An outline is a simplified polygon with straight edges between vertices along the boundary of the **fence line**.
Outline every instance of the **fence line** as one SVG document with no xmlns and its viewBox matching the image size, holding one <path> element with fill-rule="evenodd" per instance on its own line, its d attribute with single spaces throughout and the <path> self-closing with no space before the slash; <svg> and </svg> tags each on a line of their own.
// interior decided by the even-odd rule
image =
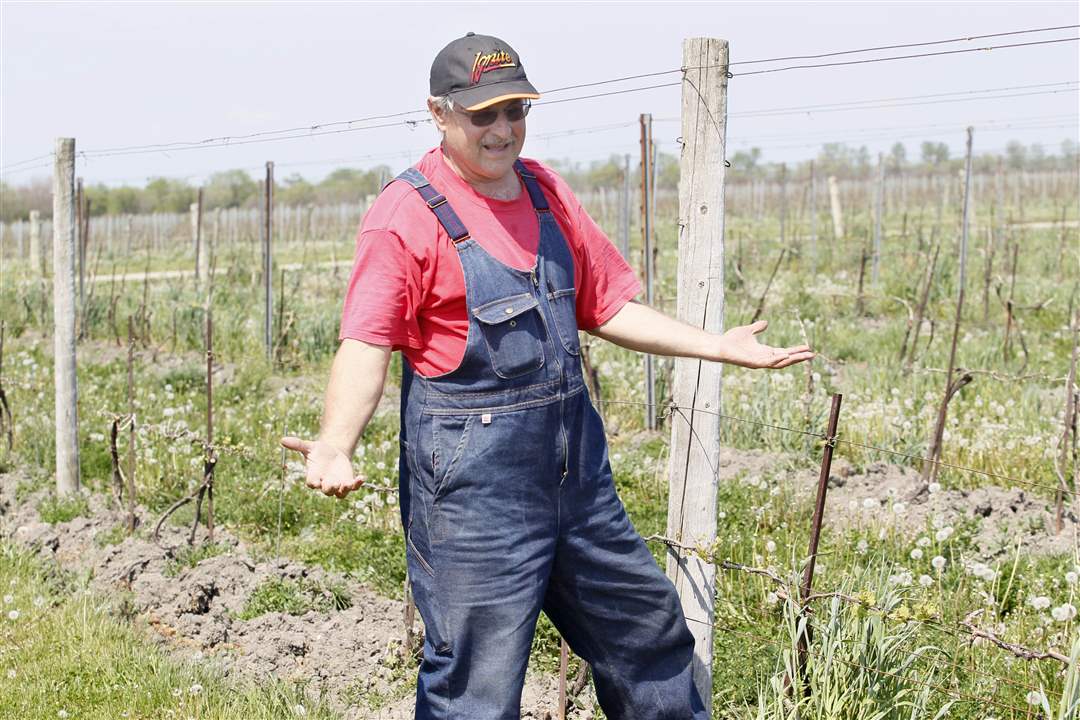
<svg viewBox="0 0 1080 720">
<path fill-rule="evenodd" d="M 1069 490 L 1058 486 L 1023 480 L 1014 477 L 959 465 L 863 443 L 844 439 L 838 436 L 835 441 L 837 443 L 880 452 L 922 462 L 930 463 L 960 471 L 969 472 L 1026 486 L 1064 493 L 1068 495 L 1080 495 L 1080 491 Z M 747 424 L 769 428 L 820 439 L 828 440 L 824 434 L 743 418 L 706 409 L 680 406 L 673 404 L 662 405 L 658 403 L 654 407 L 664 407 L 670 411 L 661 415 L 660 419 L 672 418 L 676 411 L 687 411 L 715 415 L 721 418 Z M 633 401 L 609 400 L 593 398 L 594 403 L 629 405 L 645 407 L 648 403 Z"/>
</svg>

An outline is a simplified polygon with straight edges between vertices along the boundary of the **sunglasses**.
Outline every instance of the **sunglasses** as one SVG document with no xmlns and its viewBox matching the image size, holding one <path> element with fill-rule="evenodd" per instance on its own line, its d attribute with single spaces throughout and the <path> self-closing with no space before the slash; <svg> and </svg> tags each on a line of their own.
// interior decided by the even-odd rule
<svg viewBox="0 0 1080 720">
<path fill-rule="evenodd" d="M 500 113 L 504 112 L 508 122 L 518 122 L 527 116 L 531 107 L 531 101 L 527 99 L 520 102 L 509 105 L 501 110 L 493 109 L 488 109 L 472 112 L 454 109 L 458 112 L 469 117 L 472 125 L 478 127 L 486 127 L 495 123 Z"/>
</svg>

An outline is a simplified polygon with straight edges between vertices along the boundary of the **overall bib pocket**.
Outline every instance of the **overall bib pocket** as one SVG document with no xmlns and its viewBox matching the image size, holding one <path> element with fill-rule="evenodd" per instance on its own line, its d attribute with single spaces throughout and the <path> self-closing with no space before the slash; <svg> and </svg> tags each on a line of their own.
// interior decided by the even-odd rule
<svg viewBox="0 0 1080 720">
<path fill-rule="evenodd" d="M 545 359 L 541 339 L 541 322 L 539 316 L 538 301 L 531 293 L 523 293 L 487 303 L 472 310 L 472 314 L 477 320 L 490 356 L 493 369 L 497 376 L 504 379 L 512 379 L 540 369 L 544 364 Z"/>
<path fill-rule="evenodd" d="M 570 355 L 579 355 L 580 349 L 576 316 L 576 291 L 574 287 L 558 290 L 552 290 L 549 285 L 549 291 L 547 295 L 556 326 L 557 332 L 564 348 Z"/>
</svg>

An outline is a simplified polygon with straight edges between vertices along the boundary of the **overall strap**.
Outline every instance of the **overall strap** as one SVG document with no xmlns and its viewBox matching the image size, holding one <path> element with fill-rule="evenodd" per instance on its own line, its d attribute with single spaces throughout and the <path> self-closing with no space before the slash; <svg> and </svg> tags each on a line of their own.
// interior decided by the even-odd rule
<svg viewBox="0 0 1080 720">
<path fill-rule="evenodd" d="M 550 208 L 537 180 L 536 176 L 529 172 L 522 161 L 519 159 L 515 161 L 514 167 L 522 179 L 534 208 L 539 213 L 550 212 Z"/>
<path fill-rule="evenodd" d="M 410 167 L 400 174 L 396 179 L 405 181 L 413 187 L 420 195 L 434 214 L 455 245 L 469 238 L 469 232 L 449 204 L 444 196 L 434 189 L 420 171 L 415 168 Z"/>
</svg>

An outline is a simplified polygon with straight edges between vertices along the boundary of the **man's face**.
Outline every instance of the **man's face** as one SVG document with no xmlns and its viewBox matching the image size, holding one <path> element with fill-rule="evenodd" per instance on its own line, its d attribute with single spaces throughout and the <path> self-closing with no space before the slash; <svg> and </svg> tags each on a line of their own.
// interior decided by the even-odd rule
<svg viewBox="0 0 1080 720">
<path fill-rule="evenodd" d="M 508 120 L 505 111 L 507 107 L 520 105 L 523 101 L 515 99 L 496 104 L 479 112 L 499 111 L 494 123 L 481 127 L 475 126 L 470 118 L 470 113 L 456 108 L 448 112 L 442 112 L 429 98 L 429 107 L 437 127 L 444 133 L 444 148 L 467 182 L 488 182 L 500 180 L 513 171 L 513 165 L 520 153 L 525 139 L 526 129 L 525 117 L 513 122 Z"/>
</svg>

